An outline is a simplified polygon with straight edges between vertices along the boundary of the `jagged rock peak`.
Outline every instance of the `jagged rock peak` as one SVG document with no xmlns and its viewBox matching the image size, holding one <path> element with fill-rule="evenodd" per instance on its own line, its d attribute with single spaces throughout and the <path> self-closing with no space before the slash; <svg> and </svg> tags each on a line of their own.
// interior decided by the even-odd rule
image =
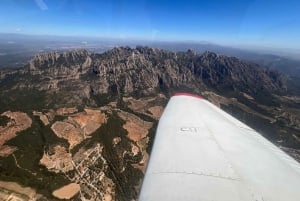
<svg viewBox="0 0 300 201">
<path fill-rule="evenodd" d="M 195 56 L 197 55 L 197 52 L 196 51 L 192 49 L 188 49 L 187 52 L 188 55 Z"/>
<path fill-rule="evenodd" d="M 153 54 L 157 53 L 161 51 L 166 51 L 164 50 L 163 50 L 146 46 L 137 46 L 134 48 L 127 46 L 118 46 L 120 47 L 115 47 L 107 52 L 107 53 L 114 54 L 121 54 L 132 53 L 132 52 L 140 54 Z"/>
<path fill-rule="evenodd" d="M 114 88 L 127 94 L 132 92 L 145 90 L 149 89 L 153 90 L 158 88 L 163 89 L 185 86 L 192 88 L 194 87 L 199 88 L 204 86 L 216 89 L 222 91 L 226 90 L 231 91 L 243 91 L 250 94 L 255 94 L 262 90 L 271 91 L 285 91 L 285 81 L 280 73 L 273 71 L 269 72 L 265 69 L 256 64 L 242 61 L 236 58 L 219 55 L 213 52 L 207 51 L 201 54 L 198 54 L 189 49 L 187 52 L 175 52 L 147 47 L 139 46 L 135 48 L 125 47 L 118 47 L 101 54 L 97 54 L 93 55 L 93 71 L 103 83 L 93 87 L 94 91 L 97 91 L 97 86 L 110 86 L 109 82 L 103 82 L 106 80 L 115 80 Z"/>
<path fill-rule="evenodd" d="M 35 55 L 32 59 L 33 60 L 41 60 L 58 59 L 60 57 L 72 57 L 85 56 L 89 55 L 89 52 L 87 50 L 83 49 L 76 49 L 74 50 L 62 52 L 55 51 L 51 52 L 40 53 Z"/>
<path fill-rule="evenodd" d="M 219 55 L 213 52 L 209 51 L 205 51 L 201 56 L 202 57 L 213 59 L 217 58 L 218 56 L 219 58 Z"/>
<path fill-rule="evenodd" d="M 142 93 L 144 94 L 153 93 L 157 90 L 167 90 L 180 87 L 203 89 L 208 88 L 224 91 L 234 92 L 241 91 L 251 95 L 255 95 L 261 91 L 273 92 L 278 91 L 280 92 L 286 90 L 286 82 L 283 75 L 275 71 L 271 71 L 261 67 L 259 65 L 242 61 L 236 58 L 223 56 L 209 51 L 199 54 L 191 50 L 184 52 L 175 52 L 148 47 L 138 46 L 136 48 L 128 47 L 117 47 L 100 54 L 96 53 L 89 54 L 86 50 L 76 50 L 64 53 L 55 52 L 36 55 L 30 62 L 29 69 L 32 74 L 38 74 L 49 77 L 53 80 L 68 80 L 72 79 L 77 80 L 78 84 L 86 86 L 95 94 L 117 93 L 120 94 Z"/>
<path fill-rule="evenodd" d="M 78 49 L 74 50 L 65 52 L 56 52 L 58 51 L 42 53 L 36 55 L 30 60 L 29 67 L 32 71 L 33 70 L 37 68 L 45 68 L 62 66 L 69 67 L 73 65 L 76 65 L 84 63 L 90 55 L 90 54 L 87 50 L 83 49 Z"/>
</svg>

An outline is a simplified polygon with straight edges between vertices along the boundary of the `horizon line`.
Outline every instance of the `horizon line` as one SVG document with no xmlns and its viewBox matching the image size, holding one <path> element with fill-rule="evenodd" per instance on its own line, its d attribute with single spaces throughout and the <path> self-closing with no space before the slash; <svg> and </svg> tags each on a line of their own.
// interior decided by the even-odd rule
<svg viewBox="0 0 300 201">
<path fill-rule="evenodd" d="M 241 43 L 233 44 L 223 43 L 215 42 L 204 40 L 200 40 L 184 39 L 186 40 L 178 39 L 154 39 L 138 37 L 131 36 L 125 37 L 109 37 L 105 36 L 83 35 L 63 35 L 51 34 L 27 33 L 5 32 L 0 32 L 0 35 L 8 34 L 9 35 L 17 35 L 28 36 L 28 37 L 32 36 L 49 37 L 57 37 L 73 39 L 86 39 L 111 40 L 116 40 L 116 42 L 136 42 L 159 43 L 178 43 L 189 44 L 210 45 L 222 47 L 238 49 L 248 51 L 265 51 L 281 53 L 290 53 L 295 54 L 300 53 L 300 48 L 286 47 L 279 47 L 270 45 L 266 46 L 267 45 L 249 44 L 239 44 Z"/>
</svg>

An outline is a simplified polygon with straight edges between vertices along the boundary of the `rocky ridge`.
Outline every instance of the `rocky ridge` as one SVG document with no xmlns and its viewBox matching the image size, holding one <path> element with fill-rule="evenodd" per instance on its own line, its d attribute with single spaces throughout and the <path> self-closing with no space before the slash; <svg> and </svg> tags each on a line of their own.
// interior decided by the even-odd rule
<svg viewBox="0 0 300 201">
<path fill-rule="evenodd" d="M 106 94 L 120 96 L 133 95 L 152 95 L 160 91 L 168 92 L 172 89 L 189 89 L 199 93 L 205 89 L 212 89 L 221 92 L 244 92 L 250 95 L 256 95 L 260 93 L 281 93 L 286 91 L 286 79 L 284 75 L 261 67 L 256 64 L 245 62 L 236 58 L 223 56 L 210 52 L 206 52 L 202 54 L 197 54 L 193 51 L 181 52 L 173 52 L 145 47 L 138 47 L 134 48 L 124 47 L 118 47 L 101 54 L 88 53 L 86 50 L 80 50 L 63 53 L 53 52 L 36 55 L 27 66 L 13 74 L 6 77 L 2 75 L 1 83 L 7 82 L 9 78 L 17 76 L 20 81 L 13 86 L 16 88 L 29 88 L 36 89 L 40 91 L 47 90 L 47 93 L 60 92 L 73 95 L 80 98 L 72 101 L 73 103 L 80 102 L 85 98 L 89 99 L 93 96 Z M 29 80 L 28 76 L 35 77 Z"/>
</svg>

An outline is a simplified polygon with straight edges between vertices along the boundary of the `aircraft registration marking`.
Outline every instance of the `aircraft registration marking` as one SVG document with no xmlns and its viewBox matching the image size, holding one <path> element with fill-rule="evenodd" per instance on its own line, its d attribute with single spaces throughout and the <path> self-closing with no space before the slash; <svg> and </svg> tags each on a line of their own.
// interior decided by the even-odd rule
<svg viewBox="0 0 300 201">
<path fill-rule="evenodd" d="M 200 127 L 182 127 L 181 126 L 180 131 L 184 132 L 188 132 L 197 133 L 199 130 L 200 132 Z"/>
</svg>

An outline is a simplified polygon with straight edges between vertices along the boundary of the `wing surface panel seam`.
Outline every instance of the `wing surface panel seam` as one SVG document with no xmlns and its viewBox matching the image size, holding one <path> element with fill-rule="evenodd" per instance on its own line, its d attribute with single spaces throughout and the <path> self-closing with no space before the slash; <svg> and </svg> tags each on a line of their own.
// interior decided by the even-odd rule
<svg viewBox="0 0 300 201">
<path fill-rule="evenodd" d="M 238 178 L 243 178 L 241 177 L 240 177 L 238 173 L 234 168 L 232 165 L 232 164 L 228 158 L 227 159 L 226 153 L 223 149 L 222 147 L 214 136 L 213 132 L 212 131 L 207 125 L 206 120 L 201 117 L 201 119 L 205 122 L 204 124 L 207 129 L 212 137 L 213 140 L 217 145 L 223 154 L 224 159 L 229 165 L 232 170 L 237 176 Z M 263 197 L 259 194 L 254 192 L 247 183 L 243 182 L 242 181 L 242 179 L 240 180 L 246 187 L 249 193 L 255 201 L 264 201 Z M 248 129 L 247 127 L 241 127 L 233 122 L 229 119 L 225 117 L 225 118 L 239 128 L 242 129 L 253 131 L 255 132 L 252 128 Z"/>
<path fill-rule="evenodd" d="M 239 181 L 239 179 L 238 178 L 234 178 L 229 176 L 225 176 L 218 174 L 209 173 L 205 173 L 201 172 L 202 173 L 196 172 L 192 172 L 176 171 L 161 171 L 157 172 L 148 173 L 149 175 L 162 174 L 184 174 L 191 175 L 204 176 L 217 178 L 229 180 Z"/>
</svg>

